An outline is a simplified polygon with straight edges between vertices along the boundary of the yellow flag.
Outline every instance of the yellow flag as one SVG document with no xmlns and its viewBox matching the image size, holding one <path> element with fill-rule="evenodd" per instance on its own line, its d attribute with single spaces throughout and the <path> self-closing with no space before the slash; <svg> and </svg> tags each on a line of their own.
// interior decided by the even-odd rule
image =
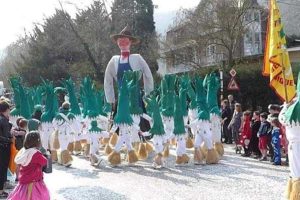
<svg viewBox="0 0 300 200">
<path fill-rule="evenodd" d="M 284 101 L 289 102 L 295 97 L 296 93 L 295 85 L 291 66 L 288 53 L 286 49 L 286 42 L 285 35 L 281 21 L 281 17 L 278 5 L 277 6 L 276 0 L 270 0 L 269 12 L 268 27 L 266 38 L 266 42 L 264 58 L 263 76 L 270 76 L 270 85 L 275 91 L 278 96 Z M 285 76 L 283 76 L 283 68 L 285 72 Z"/>
</svg>

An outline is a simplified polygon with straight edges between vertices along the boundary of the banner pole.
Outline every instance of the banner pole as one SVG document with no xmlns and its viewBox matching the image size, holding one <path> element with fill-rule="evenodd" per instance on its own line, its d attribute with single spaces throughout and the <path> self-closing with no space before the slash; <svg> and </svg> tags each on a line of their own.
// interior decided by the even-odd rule
<svg viewBox="0 0 300 200">
<path fill-rule="evenodd" d="M 286 79 L 285 72 L 284 59 L 283 61 L 284 57 L 285 50 L 283 48 L 282 52 L 283 50 L 283 53 L 281 53 L 281 59 L 282 57 L 281 61 L 282 69 L 283 79 L 284 89 L 285 95 L 285 99 L 286 103 L 289 103 L 288 98 L 287 88 Z"/>
</svg>

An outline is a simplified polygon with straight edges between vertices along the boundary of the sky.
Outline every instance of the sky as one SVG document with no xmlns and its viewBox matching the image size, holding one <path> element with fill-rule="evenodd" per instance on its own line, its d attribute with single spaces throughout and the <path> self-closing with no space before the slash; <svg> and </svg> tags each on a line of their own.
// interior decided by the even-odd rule
<svg viewBox="0 0 300 200">
<path fill-rule="evenodd" d="M 42 23 L 46 16 L 51 16 L 55 12 L 55 8 L 60 8 L 58 0 L 1 0 L 0 5 L 0 23 L 1 27 L 0 36 L 0 50 L 4 48 L 11 43 L 17 40 L 17 38 L 23 35 L 25 30 L 27 31 L 31 31 L 34 23 Z M 171 23 L 174 16 L 177 10 L 181 8 L 190 8 L 194 7 L 198 4 L 199 0 L 153 0 L 154 5 L 157 5 L 158 7 L 155 11 L 154 17 L 155 19 L 157 30 L 159 33 L 163 33 Z M 91 4 L 94 0 L 61 0 L 65 9 L 73 16 L 75 15 L 76 11 L 76 7 L 83 8 Z M 111 4 L 112 0 L 106 0 L 108 8 Z"/>
</svg>

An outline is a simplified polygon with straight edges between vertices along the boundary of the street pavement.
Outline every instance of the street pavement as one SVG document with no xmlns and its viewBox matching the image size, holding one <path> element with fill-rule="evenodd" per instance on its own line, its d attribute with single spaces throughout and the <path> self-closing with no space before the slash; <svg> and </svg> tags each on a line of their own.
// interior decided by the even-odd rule
<svg viewBox="0 0 300 200">
<path fill-rule="evenodd" d="M 261 162 L 252 158 L 245 158 L 235 153 L 232 146 L 227 145 L 225 148 L 225 154 L 219 164 L 213 165 L 196 166 L 192 162 L 188 165 L 183 167 L 175 167 L 175 149 L 170 150 L 172 155 L 167 159 L 166 167 L 159 170 L 151 168 L 151 165 L 154 154 L 152 153 L 146 161 L 140 161 L 134 166 L 128 166 L 125 162 L 119 167 L 112 168 L 108 164 L 105 156 L 103 156 L 103 161 L 98 168 L 91 166 L 88 160 L 81 156 L 75 157 L 71 168 L 67 168 L 54 164 L 53 167 L 53 173 L 45 175 L 45 181 L 50 191 L 51 199 L 60 200 L 121 200 L 125 199 L 132 200 L 220 200 L 236 200 L 240 199 L 247 200 L 279 200 L 284 199 L 284 191 L 288 176 L 288 167 L 284 166 L 274 166 L 267 162 Z M 192 151 L 188 150 L 190 156 L 192 159 Z"/>
</svg>

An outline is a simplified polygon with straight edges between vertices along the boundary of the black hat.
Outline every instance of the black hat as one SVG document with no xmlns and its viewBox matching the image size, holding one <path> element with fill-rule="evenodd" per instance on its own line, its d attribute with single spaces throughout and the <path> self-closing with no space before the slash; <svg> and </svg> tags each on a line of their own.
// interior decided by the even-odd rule
<svg viewBox="0 0 300 200">
<path fill-rule="evenodd" d="M 128 26 L 126 26 L 119 34 L 115 34 L 110 36 L 113 41 L 114 42 L 116 43 L 118 38 L 120 38 L 124 37 L 129 38 L 132 42 L 133 45 L 140 43 L 140 39 L 137 39 L 139 38 L 133 36 L 130 31 Z"/>
</svg>

